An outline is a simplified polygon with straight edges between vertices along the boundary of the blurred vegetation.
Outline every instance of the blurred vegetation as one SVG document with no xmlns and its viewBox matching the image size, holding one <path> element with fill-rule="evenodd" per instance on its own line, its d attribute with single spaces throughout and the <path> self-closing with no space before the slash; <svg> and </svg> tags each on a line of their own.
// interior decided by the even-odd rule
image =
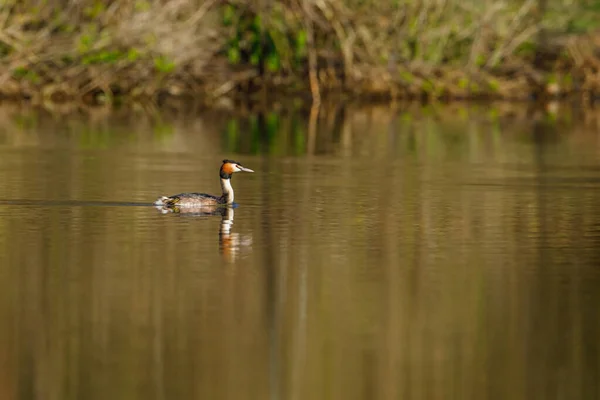
<svg viewBox="0 0 600 400">
<path fill-rule="evenodd" d="M 265 94 L 264 90 L 300 94 L 312 91 L 313 98 L 333 91 L 380 97 L 484 97 L 523 98 L 532 95 L 561 96 L 573 92 L 600 93 L 600 39 L 600 0 L 510 0 L 481 2 L 477 0 L 301 0 L 297 1 L 215 0 L 4 0 L 0 5 L 0 94 L 9 97 L 58 102 L 73 100 L 89 103 L 111 103 L 123 97 L 160 99 L 165 96 L 194 96 L 210 103 L 217 98 Z"/>
</svg>

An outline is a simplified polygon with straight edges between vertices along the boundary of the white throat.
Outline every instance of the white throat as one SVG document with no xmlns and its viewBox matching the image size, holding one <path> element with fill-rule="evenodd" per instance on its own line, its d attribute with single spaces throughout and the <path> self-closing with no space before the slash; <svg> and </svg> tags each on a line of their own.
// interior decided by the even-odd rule
<svg viewBox="0 0 600 400">
<path fill-rule="evenodd" d="M 233 189 L 231 185 L 231 179 L 225 179 L 221 178 L 222 193 L 226 198 L 227 199 L 226 203 L 228 204 L 232 204 L 234 200 L 234 193 Z"/>
</svg>

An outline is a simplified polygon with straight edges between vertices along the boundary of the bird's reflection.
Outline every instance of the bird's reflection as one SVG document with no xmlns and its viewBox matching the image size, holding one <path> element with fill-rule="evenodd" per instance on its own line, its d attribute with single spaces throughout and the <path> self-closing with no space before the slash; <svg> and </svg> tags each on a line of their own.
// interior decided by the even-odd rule
<svg viewBox="0 0 600 400">
<path fill-rule="evenodd" d="M 190 207 L 181 207 L 173 206 L 169 207 L 163 206 L 156 206 L 157 210 L 164 214 L 172 213 L 182 215 L 200 217 L 221 216 L 221 222 L 219 230 L 219 246 L 221 254 L 229 261 L 234 261 L 240 254 L 244 250 L 250 250 L 252 245 L 252 234 L 247 234 L 243 235 L 239 233 L 231 232 L 234 219 L 234 207 L 218 206 Z"/>
</svg>

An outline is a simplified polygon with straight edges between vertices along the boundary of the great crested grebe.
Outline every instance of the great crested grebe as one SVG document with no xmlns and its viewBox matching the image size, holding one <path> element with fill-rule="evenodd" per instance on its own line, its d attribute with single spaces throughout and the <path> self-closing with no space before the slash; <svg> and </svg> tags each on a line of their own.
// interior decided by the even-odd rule
<svg viewBox="0 0 600 400">
<path fill-rule="evenodd" d="M 254 172 L 253 170 L 244 167 L 239 163 L 235 161 L 225 159 L 220 169 L 220 176 L 222 191 L 222 196 L 217 196 L 201 193 L 182 193 L 171 196 L 163 196 L 156 201 L 154 205 L 166 207 L 191 207 L 195 208 L 204 207 L 212 207 L 222 205 L 232 205 L 234 200 L 234 192 L 231 183 L 231 178 L 234 173 L 239 172 Z"/>
</svg>

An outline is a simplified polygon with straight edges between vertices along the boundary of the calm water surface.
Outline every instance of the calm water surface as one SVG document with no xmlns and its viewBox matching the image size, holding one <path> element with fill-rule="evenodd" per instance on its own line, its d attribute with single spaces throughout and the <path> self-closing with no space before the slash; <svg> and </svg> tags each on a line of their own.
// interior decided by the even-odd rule
<svg viewBox="0 0 600 400">
<path fill-rule="evenodd" d="M 223 113 L 150 113 L 133 111 L 58 114 L 3 106 L 0 112 L 0 399 L 596 399 L 600 391 L 600 114 L 567 109 L 554 114 L 518 109 L 510 112 L 489 106 L 394 109 L 372 107 L 324 110 L 314 119 L 297 110 L 256 115 Z M 219 192 L 218 169 L 222 158 L 234 158 L 257 172 L 235 175 L 233 182 L 239 207 L 223 216 L 164 215 L 149 204 L 161 195 L 190 191 Z"/>
</svg>

